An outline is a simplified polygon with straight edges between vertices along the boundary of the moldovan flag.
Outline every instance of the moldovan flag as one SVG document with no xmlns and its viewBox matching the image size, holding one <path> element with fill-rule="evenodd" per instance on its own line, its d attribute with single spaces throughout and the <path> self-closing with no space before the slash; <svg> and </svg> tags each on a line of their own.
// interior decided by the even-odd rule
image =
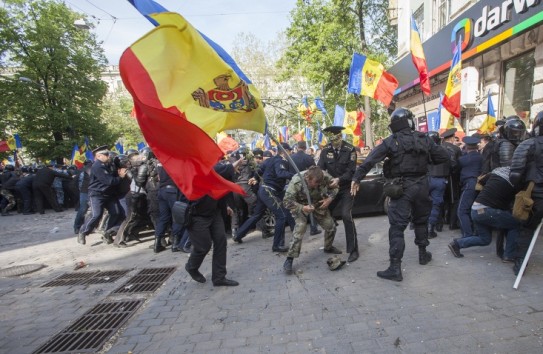
<svg viewBox="0 0 543 354">
<path fill-rule="evenodd" d="M 496 115 L 490 93 L 490 91 L 489 90 L 488 94 L 487 115 L 478 131 L 478 133 L 482 134 L 485 133 L 491 133 L 495 130 L 496 126 L 496 122 L 497 120 Z"/>
<path fill-rule="evenodd" d="M 396 78 L 384 70 L 384 66 L 380 63 L 369 59 L 365 56 L 354 52 L 350 69 L 348 88 L 349 93 L 357 94 L 371 97 L 382 102 L 385 106 L 389 106 L 393 96 L 394 92 L 398 86 L 398 82 Z"/>
<path fill-rule="evenodd" d="M 234 129 L 244 129 L 264 132 L 265 118 L 259 95 L 238 67 L 224 60 L 225 56 L 231 59 L 224 50 L 198 32 L 181 15 L 168 12 L 154 1 L 132 0 L 132 4 L 143 14 L 159 26 L 130 46 L 122 55 L 120 61 L 120 72 L 125 85 L 133 97 L 138 123 L 147 142 L 168 173 L 189 200 L 195 200 L 207 195 L 217 199 L 232 191 L 244 195 L 243 190 L 237 185 L 224 179 L 215 172 L 213 166 L 222 158 L 223 153 L 211 137 L 223 130 Z"/>
<path fill-rule="evenodd" d="M 454 128 L 458 129 L 455 135 L 461 139 L 466 135 L 460 123 L 457 118 L 456 118 L 444 108 L 442 104 L 444 97 L 440 91 L 440 102 L 438 106 L 438 110 L 439 132 L 440 134 L 449 129 Z"/>
<path fill-rule="evenodd" d="M 455 49 L 452 61 L 444 96 L 442 104 L 445 109 L 457 118 L 460 117 L 460 109 L 461 87 L 461 42 L 460 37 Z"/>
<path fill-rule="evenodd" d="M 429 76 L 428 75 L 428 69 L 424 53 L 420 36 L 416 23 L 413 16 L 411 16 L 411 33 L 410 48 L 413 62 L 416 68 L 419 73 L 420 85 L 421 89 L 426 95 L 430 95 L 431 92 Z"/>
<path fill-rule="evenodd" d="M 2 140 L 4 141 L 0 141 L 0 152 L 4 152 L 9 151 L 11 150 L 7 142 L 8 141 Z"/>
<path fill-rule="evenodd" d="M 7 139 L 7 143 L 10 149 L 11 150 L 15 150 L 17 147 L 15 139 L 13 136 L 12 136 Z"/>
<path fill-rule="evenodd" d="M 278 139 L 279 137 L 279 142 L 288 142 L 289 138 L 288 133 L 288 127 L 286 126 L 281 126 L 279 129 L 279 134 Z"/>
<path fill-rule="evenodd" d="M 357 135 L 361 135 L 359 134 L 355 134 L 356 130 L 360 131 L 359 125 L 363 120 L 364 115 L 362 112 L 354 111 L 349 111 L 351 112 L 346 112 L 345 117 L 343 124 L 344 128 L 346 129 L 342 131 L 346 134 Z"/>
<path fill-rule="evenodd" d="M 78 169 L 82 168 L 84 163 L 86 159 L 84 154 L 82 154 L 77 144 L 75 144 L 72 151 L 72 162 L 70 162 L 78 168 Z"/>
</svg>

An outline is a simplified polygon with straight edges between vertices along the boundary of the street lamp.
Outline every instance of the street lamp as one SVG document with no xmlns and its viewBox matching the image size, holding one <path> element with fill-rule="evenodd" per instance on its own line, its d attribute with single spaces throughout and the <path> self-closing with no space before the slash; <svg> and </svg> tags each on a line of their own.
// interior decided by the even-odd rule
<svg viewBox="0 0 543 354">
<path fill-rule="evenodd" d="M 80 29 L 89 30 L 90 28 L 90 26 L 86 23 L 84 19 L 78 19 L 73 22 L 74 26 Z"/>
</svg>

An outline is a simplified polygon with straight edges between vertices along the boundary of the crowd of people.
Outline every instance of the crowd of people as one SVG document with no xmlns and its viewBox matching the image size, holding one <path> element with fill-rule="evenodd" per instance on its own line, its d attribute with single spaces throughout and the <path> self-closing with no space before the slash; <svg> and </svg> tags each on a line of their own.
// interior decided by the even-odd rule
<svg viewBox="0 0 543 354">
<path fill-rule="evenodd" d="M 415 130 L 413 113 L 401 107 L 392 113 L 389 127 L 391 134 L 365 156 L 356 148 L 342 139 L 342 127 L 332 126 L 324 129 L 329 142 L 322 150 L 308 149 L 306 141 L 297 142 L 294 153 L 288 142 L 269 150 L 241 148 L 230 152 L 214 167 L 217 173 L 240 186 L 246 194 L 229 194 L 220 200 L 205 197 L 189 202 L 148 147 L 119 155 L 102 146 L 93 150 L 95 161 L 86 161 L 81 170 L 73 166 L 43 165 L 36 168 L 5 166 L 0 176 L 2 217 L 16 211 L 26 214 L 44 213 L 47 205 L 56 212 L 75 207 L 74 231 L 80 244 L 85 245 L 90 234 L 100 230 L 104 243 L 125 248 L 128 242 L 140 240 L 142 230 L 154 231 L 153 252 L 158 253 L 170 247 L 171 251 L 191 253 L 185 269 L 196 282 L 207 281 L 198 269 L 213 246 L 212 281 L 215 286 L 237 286 L 237 282 L 226 277 L 226 247 L 229 234 L 235 244 L 243 242 L 246 235 L 259 227 L 263 238 L 273 238 L 272 251 L 287 254 L 283 267 L 286 274 L 293 274 L 294 259 L 299 257 L 303 238 L 309 225 L 312 236 L 324 232 L 324 253 L 335 255 L 327 261 L 333 271 L 346 263 L 336 256 L 344 252 L 334 245 L 337 223 L 330 212 L 339 209 L 345 233 L 347 261 L 354 262 L 360 257 L 357 232 L 352 215 L 353 202 L 361 181 L 376 163 L 384 161 L 385 193 L 390 199 L 388 208 L 390 265 L 385 271 L 376 272 L 380 278 L 402 281 L 401 264 L 405 247 L 404 232 L 411 225 L 419 251 L 419 263 L 426 266 L 433 258 L 427 247 L 447 223 L 451 230 L 460 229 L 460 236 L 448 245 L 454 257 L 463 257 L 462 249 L 491 244 L 493 231 L 497 233 L 497 252 L 504 262 L 513 262 L 517 274 L 530 241 L 543 215 L 543 141 L 543 111 L 536 116 L 528 139 L 525 123 L 515 115 L 501 121 L 495 133 L 465 137 L 461 143 L 455 135 L 457 129 L 450 129 L 440 134 L 436 132 L 422 133 Z M 521 221 L 512 216 L 512 207 L 516 193 L 530 182 L 534 183 L 532 195 L 534 206 L 529 220 Z M 188 203 L 190 219 L 182 224 L 175 223 L 171 213 L 177 201 Z M 272 213 L 275 221 L 273 232 L 262 220 Z M 287 225 L 293 233 L 289 244 L 284 240 Z"/>
</svg>

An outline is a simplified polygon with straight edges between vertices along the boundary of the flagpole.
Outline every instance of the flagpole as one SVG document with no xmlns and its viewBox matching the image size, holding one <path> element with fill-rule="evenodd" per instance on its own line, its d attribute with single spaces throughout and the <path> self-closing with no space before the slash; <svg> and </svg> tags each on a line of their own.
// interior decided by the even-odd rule
<svg viewBox="0 0 543 354">
<path fill-rule="evenodd" d="M 421 92 L 423 104 L 424 111 L 427 122 L 427 127 L 428 125 L 428 119 L 426 105 L 424 92 L 422 90 L 422 86 L 421 88 Z"/>
</svg>

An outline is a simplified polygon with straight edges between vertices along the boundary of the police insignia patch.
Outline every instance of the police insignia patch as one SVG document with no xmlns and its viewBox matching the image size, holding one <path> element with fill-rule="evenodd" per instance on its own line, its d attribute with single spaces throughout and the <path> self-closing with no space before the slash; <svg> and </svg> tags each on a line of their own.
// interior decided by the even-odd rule
<svg viewBox="0 0 543 354">
<path fill-rule="evenodd" d="M 210 90 L 206 91 L 202 88 L 199 88 L 192 93 L 193 98 L 200 106 L 218 111 L 229 112 L 249 112 L 258 107 L 258 103 L 253 95 L 250 93 L 248 85 L 242 80 L 233 88 L 230 87 L 229 82 L 232 76 L 228 74 L 218 75 L 213 81 L 216 87 Z"/>
<path fill-rule="evenodd" d="M 334 158 L 334 154 L 330 152 L 328 153 L 327 154 L 327 158 L 331 158 L 330 159 Z"/>
<path fill-rule="evenodd" d="M 357 157 L 356 152 L 352 152 L 354 153 L 351 153 L 351 159 L 352 161 L 356 161 L 357 159 Z"/>
</svg>

